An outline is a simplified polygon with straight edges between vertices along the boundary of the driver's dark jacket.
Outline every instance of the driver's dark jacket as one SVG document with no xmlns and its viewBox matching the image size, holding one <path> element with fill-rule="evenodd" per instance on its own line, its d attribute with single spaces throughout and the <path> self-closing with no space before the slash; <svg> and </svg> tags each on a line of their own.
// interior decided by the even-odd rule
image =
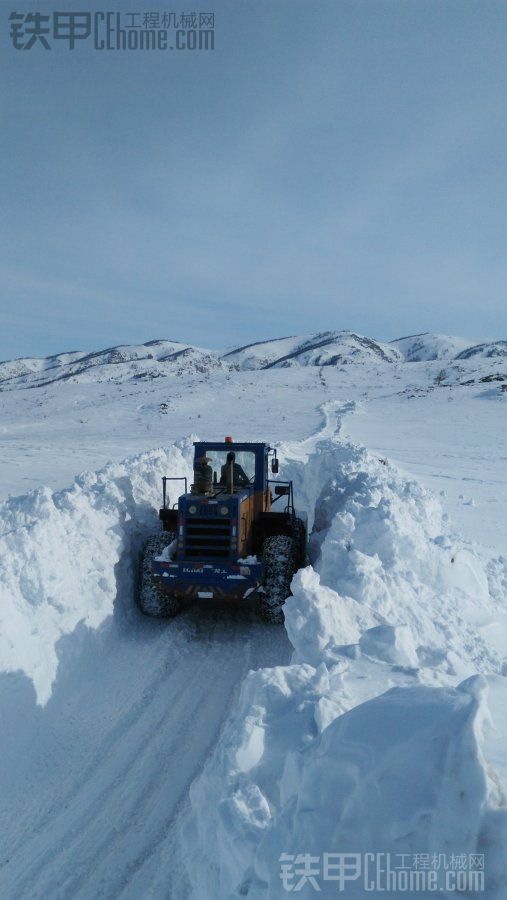
<svg viewBox="0 0 507 900">
<path fill-rule="evenodd" d="M 233 465 L 233 485 L 241 487 L 248 485 L 250 481 L 243 469 L 239 464 L 235 463 Z M 221 473 L 220 484 L 226 484 L 227 474 L 227 463 L 221 467 Z"/>
</svg>

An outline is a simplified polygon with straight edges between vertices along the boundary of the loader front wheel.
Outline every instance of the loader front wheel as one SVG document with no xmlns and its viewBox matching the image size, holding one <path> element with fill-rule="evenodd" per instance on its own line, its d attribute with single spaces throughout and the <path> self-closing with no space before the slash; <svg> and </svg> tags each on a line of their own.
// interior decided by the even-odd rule
<svg viewBox="0 0 507 900">
<path fill-rule="evenodd" d="M 262 549 L 262 557 L 264 565 L 264 574 L 263 589 L 260 593 L 260 615 L 265 621 L 281 625 L 284 621 L 283 605 L 285 601 L 291 594 L 290 587 L 292 579 L 297 567 L 298 547 L 293 537 L 282 535 L 276 535 L 265 539 Z"/>
<path fill-rule="evenodd" d="M 151 575 L 153 558 L 160 556 L 165 548 L 175 540 L 176 535 L 171 532 L 162 532 L 151 537 L 146 543 L 142 553 L 140 565 L 139 604 L 141 610 L 146 616 L 161 618 L 170 618 L 175 616 L 180 612 L 181 602 L 175 597 L 165 593 L 153 583 Z"/>
</svg>

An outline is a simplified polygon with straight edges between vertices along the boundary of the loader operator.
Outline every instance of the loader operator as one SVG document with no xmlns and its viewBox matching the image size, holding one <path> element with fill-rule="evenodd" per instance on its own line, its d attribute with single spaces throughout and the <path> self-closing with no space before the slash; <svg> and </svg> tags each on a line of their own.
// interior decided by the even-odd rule
<svg viewBox="0 0 507 900">
<path fill-rule="evenodd" d="M 250 480 L 241 466 L 235 462 L 235 453 L 231 450 L 227 455 L 227 460 L 226 464 L 222 465 L 221 470 L 220 484 L 224 486 L 227 482 L 227 470 L 228 466 L 232 461 L 233 465 L 233 485 L 236 487 L 243 487 L 250 484 Z"/>
</svg>

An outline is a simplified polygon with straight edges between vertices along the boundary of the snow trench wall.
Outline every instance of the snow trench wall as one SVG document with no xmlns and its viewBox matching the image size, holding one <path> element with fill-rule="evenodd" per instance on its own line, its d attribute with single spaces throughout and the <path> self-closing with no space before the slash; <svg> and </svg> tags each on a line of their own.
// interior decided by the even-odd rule
<svg viewBox="0 0 507 900">
<path fill-rule="evenodd" d="M 38 703 L 43 704 L 49 699 L 58 668 L 58 640 L 75 629 L 79 621 L 96 630 L 112 616 L 115 601 L 132 597 L 133 580 L 137 577 L 131 563 L 147 534 L 157 523 L 157 510 L 161 503 L 161 477 L 168 474 L 191 476 L 192 438 L 164 450 L 154 450 L 116 464 L 110 464 L 98 472 L 81 474 L 69 489 L 54 493 L 45 486 L 24 496 L 12 498 L 0 505 L 0 671 L 11 672 L 21 670 L 33 681 Z M 181 485 L 168 483 L 171 503 L 178 497 Z"/>
<path fill-rule="evenodd" d="M 488 851 L 488 900 L 507 896 L 507 870 L 501 843 L 507 832 L 506 797 L 497 777 L 488 771 L 481 752 L 482 724 L 487 714 L 485 679 L 476 672 L 501 672 L 503 661 L 481 636 L 479 625 L 505 604 L 505 560 L 486 565 L 476 550 L 453 535 L 438 501 L 417 483 L 404 481 L 361 448 L 323 440 L 314 450 L 285 460 L 282 476 L 294 478 L 296 494 L 312 515 L 313 529 L 310 544 L 311 564 L 296 575 L 285 607 L 287 632 L 295 650 L 291 665 L 253 672 L 246 678 L 214 753 L 191 788 L 191 807 L 180 838 L 195 896 L 203 900 L 282 897 L 280 854 L 308 853 L 319 857 L 324 852 L 483 852 Z M 336 896 L 336 883 L 320 881 L 321 896 Z M 346 897 L 364 896 L 361 884 L 348 884 Z M 313 885 L 298 888 L 301 897 L 316 896 Z"/>
</svg>

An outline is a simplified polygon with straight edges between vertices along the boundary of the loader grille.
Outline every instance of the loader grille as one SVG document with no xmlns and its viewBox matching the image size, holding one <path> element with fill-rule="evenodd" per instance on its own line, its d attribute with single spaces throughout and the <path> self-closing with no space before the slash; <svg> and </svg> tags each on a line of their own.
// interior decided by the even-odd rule
<svg viewBox="0 0 507 900">
<path fill-rule="evenodd" d="M 192 516 L 186 520 L 184 556 L 188 558 L 204 558 L 202 557 L 228 558 L 230 554 L 231 530 L 231 522 L 229 518 L 219 517 L 214 515 L 212 519 L 202 516 Z"/>
</svg>

